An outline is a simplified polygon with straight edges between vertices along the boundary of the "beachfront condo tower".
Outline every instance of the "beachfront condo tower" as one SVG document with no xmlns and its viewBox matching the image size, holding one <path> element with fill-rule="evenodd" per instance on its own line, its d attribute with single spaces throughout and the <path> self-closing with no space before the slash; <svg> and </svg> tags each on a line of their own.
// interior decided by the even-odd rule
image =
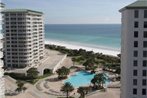
<svg viewBox="0 0 147 98">
<path fill-rule="evenodd" d="M 122 83 L 121 90 L 121 98 L 147 98 L 147 0 L 139 0 L 121 9 L 120 11 L 122 14 L 122 39 L 121 46 L 122 44 L 121 51 L 121 85 Z"/>
<path fill-rule="evenodd" d="M 5 93 L 4 80 L 3 76 L 4 72 L 3 67 L 4 66 L 2 58 L 3 58 L 3 40 L 2 27 L 2 11 L 5 7 L 5 4 L 4 4 L 0 2 L 0 98 L 4 98 L 4 94 L 5 96 L 4 91 Z"/>
<path fill-rule="evenodd" d="M 6 67 L 19 68 L 38 66 L 43 58 L 44 56 L 44 28 L 43 17 L 43 13 L 41 12 L 25 9 L 7 9 L 3 11 L 4 17 L 4 23 L 3 27 L 4 33 L 4 53 L 5 51 L 4 57 L 5 65 Z"/>
</svg>

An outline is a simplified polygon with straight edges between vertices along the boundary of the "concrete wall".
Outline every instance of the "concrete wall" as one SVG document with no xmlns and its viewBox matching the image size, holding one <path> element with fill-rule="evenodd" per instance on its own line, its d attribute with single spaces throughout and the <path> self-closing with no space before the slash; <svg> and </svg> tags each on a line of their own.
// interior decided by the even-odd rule
<svg viewBox="0 0 147 98">
<path fill-rule="evenodd" d="M 147 58 L 143 58 L 143 50 L 147 50 L 146 48 L 143 48 L 143 41 L 147 40 L 147 39 L 143 38 L 143 31 L 147 31 L 147 29 L 144 29 L 144 25 L 143 27 L 144 21 L 147 21 L 147 19 L 144 19 L 144 9 L 139 9 L 139 18 L 134 18 L 134 10 L 132 9 L 127 9 L 122 12 L 122 33 L 121 52 L 121 70 L 122 68 L 121 75 L 121 85 L 122 83 L 121 92 L 121 98 L 147 98 L 147 95 L 142 95 L 142 89 L 145 88 L 147 89 L 147 86 L 142 87 L 142 79 L 146 78 L 142 76 L 142 70 L 145 69 L 142 65 L 142 61 Z M 134 22 L 137 21 L 139 22 L 139 28 L 134 28 Z M 139 31 L 139 33 L 138 38 L 134 38 L 134 31 Z M 138 83 L 138 85 L 137 86 L 133 86 L 133 79 L 137 79 Z M 133 95 L 133 88 L 137 88 L 138 92 L 138 94 L 137 95 Z M 133 62 L 134 60 L 138 60 L 138 66 L 136 67 L 133 66 Z M 138 52 L 138 57 L 135 57 L 134 58 L 133 53 L 136 49 Z M 138 76 L 133 76 L 133 70 L 137 70 L 138 72 Z M 138 41 L 138 48 L 134 48 L 134 41 Z"/>
</svg>

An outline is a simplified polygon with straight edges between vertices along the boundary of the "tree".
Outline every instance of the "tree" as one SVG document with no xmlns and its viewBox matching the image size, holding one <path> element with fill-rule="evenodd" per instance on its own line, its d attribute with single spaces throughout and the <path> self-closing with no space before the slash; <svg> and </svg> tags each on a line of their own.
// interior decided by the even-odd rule
<svg viewBox="0 0 147 98">
<path fill-rule="evenodd" d="M 117 67 L 115 71 L 116 74 L 120 74 L 121 72 L 121 68 L 119 67 Z"/>
<path fill-rule="evenodd" d="M 31 68 L 27 71 L 27 75 L 29 78 L 33 78 L 33 79 L 37 78 L 39 73 L 37 69 L 38 68 Z"/>
<path fill-rule="evenodd" d="M 83 67 L 84 65 L 86 70 L 91 70 L 94 65 L 94 63 L 92 59 L 90 59 L 86 60 L 83 64 Z"/>
<path fill-rule="evenodd" d="M 91 73 L 95 73 L 95 71 L 97 68 L 97 66 L 92 66 L 91 69 L 92 70 Z"/>
<path fill-rule="evenodd" d="M 68 76 L 70 72 L 70 69 L 67 68 L 63 66 L 63 67 L 59 69 L 56 71 L 58 75 L 58 78 L 61 79 L 67 78 L 67 74 Z"/>
<path fill-rule="evenodd" d="M 99 87 L 100 83 L 96 77 L 94 77 L 91 81 L 91 82 L 93 85 L 94 89 L 96 89 L 98 85 Z"/>
<path fill-rule="evenodd" d="M 78 98 L 85 98 L 85 95 L 88 94 L 89 91 L 91 91 L 91 87 L 79 87 L 77 91 L 80 95 L 80 97 Z"/>
<path fill-rule="evenodd" d="M 76 59 L 77 58 L 72 58 L 73 66 L 75 65 Z"/>
<path fill-rule="evenodd" d="M 27 89 L 26 88 L 25 86 L 24 88 L 24 82 L 20 81 L 15 82 L 17 83 L 17 87 L 16 91 L 21 92 Z"/>
<path fill-rule="evenodd" d="M 94 88 L 101 87 L 103 87 L 103 85 L 107 79 L 105 74 L 103 73 L 98 73 L 100 74 L 96 74 L 92 80 L 91 81 L 91 82 L 94 86 Z"/>
<path fill-rule="evenodd" d="M 100 74 L 96 74 L 96 76 L 95 76 L 97 80 L 97 82 L 98 80 L 100 84 L 103 88 L 103 85 L 107 79 L 105 74 L 103 73 L 98 73 Z"/>
<path fill-rule="evenodd" d="M 66 97 L 69 98 L 69 93 L 73 91 L 74 89 L 74 87 L 70 84 L 72 83 L 67 82 L 62 86 L 61 91 L 62 91 L 66 93 Z"/>
<path fill-rule="evenodd" d="M 80 97 L 78 98 L 85 98 L 85 92 L 83 87 L 79 87 L 77 91 L 80 95 Z"/>
</svg>

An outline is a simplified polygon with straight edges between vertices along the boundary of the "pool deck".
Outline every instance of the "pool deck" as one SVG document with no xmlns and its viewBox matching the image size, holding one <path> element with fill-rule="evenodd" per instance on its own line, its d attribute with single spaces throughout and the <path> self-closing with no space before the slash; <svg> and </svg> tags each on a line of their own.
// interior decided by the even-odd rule
<svg viewBox="0 0 147 98">
<path fill-rule="evenodd" d="M 30 84 L 26 84 L 27 89 L 28 88 L 26 92 L 25 90 L 25 92 L 15 96 L 6 96 L 6 98 L 56 98 L 60 96 L 64 96 L 66 94 L 63 94 L 60 90 L 61 86 L 63 86 L 63 81 L 58 81 L 54 80 L 57 78 L 57 75 L 52 75 L 54 76 L 51 76 L 45 79 L 41 80 L 38 84 L 40 85 L 37 86 L 36 84 L 35 86 Z M 88 96 L 85 97 L 87 98 L 121 98 L 119 97 L 120 95 L 120 88 L 108 88 L 106 92 L 102 92 L 98 91 L 88 95 Z M 16 87 L 15 80 L 14 80 L 7 78 L 7 82 L 9 82 L 9 84 L 14 85 L 15 85 L 14 88 L 15 89 Z M 75 89 L 75 91 L 70 94 L 72 95 L 76 98 L 79 98 L 79 94 L 76 91 Z M 118 82 L 114 83 L 113 84 L 113 85 L 118 84 Z M 76 93 L 74 96 L 74 92 Z M 7 86 L 9 86 L 8 84 Z"/>
<path fill-rule="evenodd" d="M 37 87 L 37 89 L 41 90 L 43 92 L 47 93 L 48 95 L 52 95 L 57 97 L 58 96 L 65 96 L 65 94 L 63 94 L 60 90 L 63 85 L 64 81 L 64 80 L 61 81 L 57 80 L 58 75 L 56 74 L 54 75 L 49 77 L 41 81 L 40 82 Z M 120 84 L 120 82 L 115 82 L 111 83 L 112 85 L 112 87 L 107 89 L 107 91 L 105 92 L 99 92 L 101 91 L 94 92 L 88 95 L 86 98 L 121 98 L 119 97 L 120 95 L 120 89 L 119 87 L 115 88 L 116 85 Z M 79 94 L 75 91 L 78 89 L 74 88 L 76 89 L 70 94 L 72 95 L 76 98 L 78 98 Z M 77 73 L 75 72 L 71 74 Z M 108 97 L 111 96 L 113 97 Z M 113 87 L 114 85 L 114 89 Z M 75 96 L 74 94 L 75 92 Z"/>
<path fill-rule="evenodd" d="M 98 92 L 89 96 L 85 97 L 88 98 L 120 98 L 120 89 L 116 88 L 118 89 L 114 88 L 108 88 L 106 92 Z"/>
</svg>

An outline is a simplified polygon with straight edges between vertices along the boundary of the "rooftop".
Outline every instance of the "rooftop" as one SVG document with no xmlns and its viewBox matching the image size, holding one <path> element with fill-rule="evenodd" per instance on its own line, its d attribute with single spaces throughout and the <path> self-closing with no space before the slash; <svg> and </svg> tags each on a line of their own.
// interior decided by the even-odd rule
<svg viewBox="0 0 147 98">
<path fill-rule="evenodd" d="M 143 8 L 147 9 L 147 0 L 139 0 L 121 9 L 120 12 L 126 9 L 135 9 L 133 8 L 139 9 Z"/>
<path fill-rule="evenodd" d="M 22 12 L 27 13 L 31 12 L 41 14 L 43 14 L 43 12 L 36 11 L 27 9 L 6 9 L 2 12 L 5 13 L 11 13 Z"/>
</svg>

